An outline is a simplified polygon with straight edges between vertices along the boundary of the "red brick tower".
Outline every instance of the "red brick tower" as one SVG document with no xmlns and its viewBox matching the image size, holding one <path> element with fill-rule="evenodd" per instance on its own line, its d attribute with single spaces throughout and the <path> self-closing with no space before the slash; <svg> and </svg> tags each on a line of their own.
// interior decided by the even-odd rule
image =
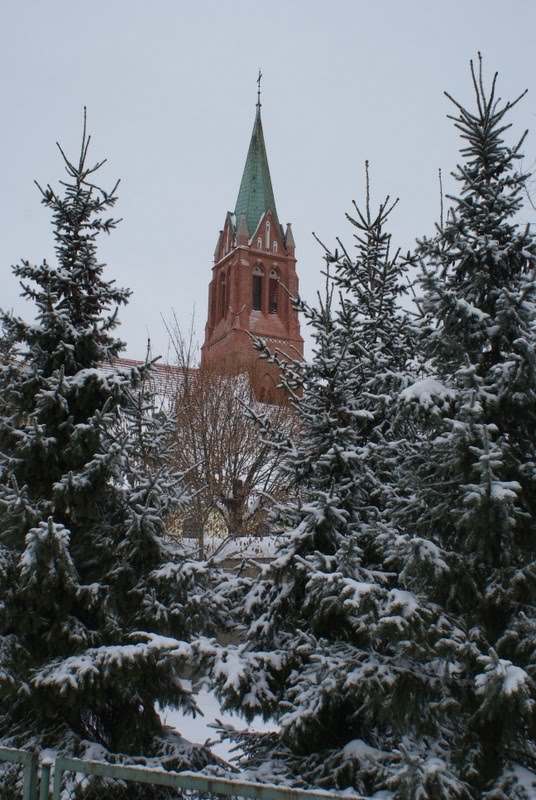
<svg viewBox="0 0 536 800">
<path fill-rule="evenodd" d="M 298 278 L 296 272 L 295 245 L 290 224 L 284 229 L 279 223 L 271 181 L 262 127 L 260 96 L 259 92 L 253 131 L 234 213 L 228 212 L 216 246 L 212 278 L 209 287 L 208 315 L 201 355 L 201 368 L 229 374 L 249 373 L 255 397 L 268 402 L 277 402 L 282 396 L 276 387 L 279 381 L 278 369 L 259 357 L 253 346 L 251 335 L 262 337 L 272 351 L 278 351 L 294 358 L 303 356 L 303 345 L 297 312 L 290 303 L 289 292 L 293 297 L 298 291 Z"/>
</svg>

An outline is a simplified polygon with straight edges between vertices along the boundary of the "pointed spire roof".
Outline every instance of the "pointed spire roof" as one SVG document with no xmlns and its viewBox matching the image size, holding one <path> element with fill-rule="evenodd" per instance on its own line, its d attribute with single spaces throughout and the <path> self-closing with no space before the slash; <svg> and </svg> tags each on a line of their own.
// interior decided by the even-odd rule
<svg viewBox="0 0 536 800">
<path fill-rule="evenodd" d="M 236 233 L 237 244 L 247 244 L 249 239 L 249 233 L 245 214 L 240 214 L 237 230 Z"/>
<path fill-rule="evenodd" d="M 284 241 L 285 247 L 289 253 L 294 254 L 295 246 L 295 242 L 291 226 L 291 223 L 287 223 L 286 233 L 285 234 Z"/>
<path fill-rule="evenodd" d="M 253 235 L 263 214 L 269 209 L 273 214 L 277 225 L 279 225 L 270 174 L 262 126 L 260 107 L 261 109 L 260 99 L 257 104 L 256 114 L 251 139 L 235 209 L 235 216 L 238 221 L 243 213 L 246 218 L 249 234 Z"/>
</svg>

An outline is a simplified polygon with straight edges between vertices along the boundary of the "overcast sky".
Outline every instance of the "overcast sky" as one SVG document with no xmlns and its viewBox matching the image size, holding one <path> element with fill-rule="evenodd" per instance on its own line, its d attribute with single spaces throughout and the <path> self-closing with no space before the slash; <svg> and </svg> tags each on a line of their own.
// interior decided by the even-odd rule
<svg viewBox="0 0 536 800">
<path fill-rule="evenodd" d="M 310 232 L 332 245 L 337 235 L 351 243 L 352 231 L 344 216 L 354 200 L 363 200 L 363 161 L 370 160 L 373 201 L 387 194 L 401 199 L 391 221 L 395 242 L 407 250 L 418 236 L 431 232 L 439 214 L 438 168 L 442 168 L 446 190 L 453 187 L 447 176 L 456 163 L 460 143 L 446 114 L 451 111 L 443 89 L 464 102 L 472 103 L 468 61 L 482 50 L 487 78 L 498 70 L 500 95 L 510 99 L 528 87 L 529 93 L 512 115 L 514 135 L 536 125 L 536 3 L 532 0 L 367 0 L 272 0 L 267 4 L 246 0 L 90 0 L 4 0 L 0 5 L 0 179 L 0 307 L 31 315 L 9 267 L 24 257 L 34 261 L 53 258 L 52 228 L 33 181 L 56 184 L 63 174 L 56 141 L 74 158 L 79 150 L 83 105 L 87 106 L 94 159 L 109 159 L 101 179 L 108 186 L 121 177 L 117 213 L 124 221 L 99 247 L 109 277 L 134 290 L 131 304 L 121 311 L 121 334 L 130 357 L 143 358 L 149 332 L 155 353 L 166 354 L 167 340 L 161 317 L 170 318 L 173 309 L 186 328 L 195 305 L 197 336 L 202 343 L 214 247 L 227 210 L 234 209 L 254 119 L 258 68 L 262 68 L 262 117 L 279 221 L 293 223 L 302 295 L 311 299 L 321 285 L 322 253 Z M 536 159 L 536 140 L 532 131 L 524 145 L 528 165 Z"/>
</svg>

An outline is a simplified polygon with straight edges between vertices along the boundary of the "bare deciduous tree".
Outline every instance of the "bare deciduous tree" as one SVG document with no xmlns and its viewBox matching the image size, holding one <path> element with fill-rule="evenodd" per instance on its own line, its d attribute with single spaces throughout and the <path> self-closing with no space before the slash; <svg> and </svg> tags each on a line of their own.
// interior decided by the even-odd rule
<svg viewBox="0 0 536 800">
<path fill-rule="evenodd" d="M 166 323 L 179 378 L 174 387 L 173 397 L 177 421 L 177 446 L 175 450 L 178 470 L 184 474 L 190 498 L 181 521 L 182 532 L 198 536 L 200 553 L 203 558 L 205 537 L 219 527 L 224 536 L 261 535 L 266 532 L 266 520 L 270 506 L 287 493 L 287 481 L 281 469 L 282 456 L 263 437 L 262 427 L 254 417 L 263 418 L 264 423 L 286 438 L 292 438 L 297 433 L 297 423 L 294 411 L 289 405 L 269 406 L 258 403 L 253 397 L 247 375 L 221 375 L 195 367 L 196 348 L 193 342 L 193 322 L 188 335 L 184 336 L 174 314 L 171 323 Z"/>
</svg>

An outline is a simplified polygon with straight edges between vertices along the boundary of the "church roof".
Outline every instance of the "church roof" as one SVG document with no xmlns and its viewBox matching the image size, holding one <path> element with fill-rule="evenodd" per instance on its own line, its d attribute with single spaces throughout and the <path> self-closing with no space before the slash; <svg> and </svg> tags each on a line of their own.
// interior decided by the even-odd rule
<svg viewBox="0 0 536 800">
<path fill-rule="evenodd" d="M 235 209 L 235 215 L 237 222 L 241 215 L 245 215 L 250 237 L 254 234 L 262 216 L 267 210 L 271 210 L 277 224 L 279 224 L 270 174 L 262 126 L 259 102 L 257 109 L 250 143 Z"/>
<path fill-rule="evenodd" d="M 149 374 L 148 387 L 158 400 L 171 400 L 177 397 L 179 390 L 187 375 L 198 371 L 194 368 L 186 368 L 158 361 L 153 363 Z M 110 362 L 102 362 L 99 366 L 105 373 L 114 374 L 119 370 L 129 371 L 133 368 L 143 368 L 147 362 L 123 357 L 119 357 Z"/>
</svg>

